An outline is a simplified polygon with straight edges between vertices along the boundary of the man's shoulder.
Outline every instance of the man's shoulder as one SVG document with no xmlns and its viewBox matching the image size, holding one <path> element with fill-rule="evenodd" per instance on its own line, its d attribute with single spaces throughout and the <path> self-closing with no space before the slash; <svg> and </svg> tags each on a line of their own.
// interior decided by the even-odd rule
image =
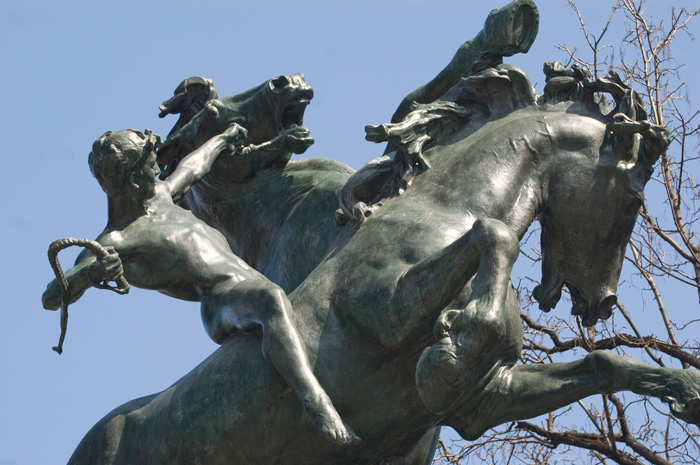
<svg viewBox="0 0 700 465">
<path fill-rule="evenodd" d="M 97 237 L 96 241 L 100 243 L 104 247 L 114 247 L 118 251 L 120 247 L 124 246 L 124 231 L 113 229 L 108 227 Z"/>
</svg>

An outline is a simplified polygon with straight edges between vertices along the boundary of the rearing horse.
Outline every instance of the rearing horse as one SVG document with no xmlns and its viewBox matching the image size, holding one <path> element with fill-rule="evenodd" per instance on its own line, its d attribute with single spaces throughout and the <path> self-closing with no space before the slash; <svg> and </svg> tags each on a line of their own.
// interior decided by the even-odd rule
<svg viewBox="0 0 700 465">
<path fill-rule="evenodd" d="M 460 120 L 434 126 L 421 154 L 431 167 L 415 174 L 402 194 L 384 199 L 360 225 L 350 220 L 339 233 L 328 255 L 289 296 L 295 310 L 293 317 L 316 375 L 345 421 L 364 439 L 362 445 L 346 449 L 335 448 L 300 427 L 300 403 L 259 351 L 258 334 L 239 334 L 226 341 L 215 353 L 165 391 L 126 403 L 106 416 L 85 437 L 71 459 L 70 464 L 212 464 L 245 463 L 365 465 L 399 463 L 434 425 L 450 425 L 468 440 L 499 424 L 542 414 L 592 394 L 627 390 L 664 399 L 677 417 L 696 424 L 700 423 L 700 374 L 695 370 L 674 370 L 652 366 L 599 350 L 576 362 L 537 366 L 517 365 L 523 333 L 509 274 L 519 251 L 518 240 L 537 217 L 542 224 L 543 280 L 535 295 L 544 310 L 552 309 L 565 283 L 572 292 L 574 309 L 588 326 L 609 315 L 624 254 L 653 164 L 668 144 L 666 129 L 648 124 L 637 97 L 614 77 L 596 80 L 550 65 L 545 97 L 536 97 L 525 74 L 513 67 L 499 66 L 460 80 L 442 99 L 462 108 Z M 592 95 L 601 91 L 610 92 L 618 103 L 613 113 L 604 115 Z M 363 187 L 350 179 L 350 190 Z"/>
</svg>

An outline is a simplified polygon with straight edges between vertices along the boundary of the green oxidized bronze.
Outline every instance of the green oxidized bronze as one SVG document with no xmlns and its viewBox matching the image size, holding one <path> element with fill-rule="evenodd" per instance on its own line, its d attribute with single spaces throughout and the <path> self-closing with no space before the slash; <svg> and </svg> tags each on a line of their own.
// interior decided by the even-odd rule
<svg viewBox="0 0 700 465">
<path fill-rule="evenodd" d="M 537 30 L 537 10 L 530 0 L 518 0 L 490 15 L 483 32 L 462 46 L 448 68 L 402 103 L 391 123 L 367 127 L 368 140 L 389 143 L 383 155 L 356 172 L 330 160 L 289 161 L 292 153 L 301 153 L 313 142 L 302 124 L 303 110 L 313 94 L 301 75 L 280 76 L 242 94 L 219 99 L 209 79 L 188 78 L 161 108 L 162 114 L 178 113 L 182 116 L 157 154 L 166 179 L 156 183 L 155 155 L 138 142 L 139 159 L 125 171 L 124 184 L 112 195 L 97 174 L 110 199 L 110 224 L 97 241 L 115 249 L 102 261 L 85 252 L 67 275 L 72 302 L 97 280 L 126 277 L 133 285 L 161 290 L 177 297 L 201 301 L 206 329 L 222 347 L 167 390 L 123 404 L 98 422 L 79 445 L 69 463 L 156 464 L 426 464 L 432 456 L 436 425 L 451 425 L 463 438 L 474 439 L 498 424 L 536 416 L 594 394 L 626 390 L 663 399 L 680 420 L 700 424 L 700 372 L 660 368 L 599 350 L 576 362 L 533 366 L 517 364 L 524 338 L 517 303 L 509 278 L 521 239 L 536 217 L 542 225 L 543 282 L 532 292 L 544 311 L 553 309 L 565 284 L 572 295 L 573 311 L 589 327 L 611 315 L 624 254 L 653 166 L 668 144 L 668 129 L 650 124 L 639 97 L 614 74 L 596 80 L 580 68 L 565 69 L 555 62 L 544 65 L 547 82 L 543 96 L 537 96 L 523 71 L 502 63 L 502 57 L 528 50 Z M 193 281 L 233 267 L 244 290 L 218 293 L 218 282 L 194 290 Z M 310 415 L 306 392 L 328 394 L 312 428 L 298 427 Z M 261 353 L 261 343 L 292 334 L 299 344 Z M 162 254 L 165 238 L 172 256 L 185 256 L 181 264 L 161 271 Z M 55 281 L 45 293 L 45 306 L 60 306 L 60 291 Z M 127 233 L 156 214 L 163 215 L 159 226 L 145 225 L 148 235 Z M 613 112 L 595 98 L 596 92 L 608 92 L 616 102 Z M 194 176 L 182 174 L 200 155 L 208 160 Z M 199 248 L 171 240 L 179 234 L 195 234 Z M 269 313 L 287 316 L 282 326 L 260 316 Z M 135 188 L 119 208 L 112 200 Z M 155 264 L 156 272 L 143 276 L 144 263 Z M 298 350 L 287 368 L 279 360 Z M 265 302 L 282 307 L 278 312 L 263 309 Z M 115 215 L 129 204 L 131 215 Z M 263 332 L 238 332 L 262 325 Z M 148 167 L 138 164 L 148 154 Z M 137 132 L 118 137 L 139 138 Z"/>
</svg>

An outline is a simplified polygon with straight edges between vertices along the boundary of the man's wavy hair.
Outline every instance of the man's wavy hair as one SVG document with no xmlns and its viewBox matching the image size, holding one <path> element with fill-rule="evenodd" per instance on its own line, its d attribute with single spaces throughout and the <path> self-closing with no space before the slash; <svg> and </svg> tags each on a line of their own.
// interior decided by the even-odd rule
<svg viewBox="0 0 700 465">
<path fill-rule="evenodd" d="M 104 192 L 109 196 L 118 195 L 123 189 L 128 179 L 130 171 L 136 167 L 141 159 L 160 145 L 161 141 L 160 137 L 151 134 L 150 129 L 143 132 L 131 129 L 116 132 L 108 131 L 101 136 L 93 143 L 92 150 L 88 157 L 88 163 L 92 174 L 96 178 Z"/>
</svg>

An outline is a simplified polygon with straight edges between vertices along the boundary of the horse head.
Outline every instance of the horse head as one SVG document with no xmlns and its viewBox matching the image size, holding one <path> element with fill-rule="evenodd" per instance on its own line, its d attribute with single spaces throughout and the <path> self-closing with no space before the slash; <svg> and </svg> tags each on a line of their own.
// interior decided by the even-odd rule
<svg viewBox="0 0 700 465">
<path fill-rule="evenodd" d="M 501 169 L 509 163 L 512 168 L 508 179 L 514 187 L 523 178 L 525 187 L 510 198 L 528 198 L 521 206 L 538 215 L 542 230 L 542 282 L 532 293 L 544 311 L 550 311 L 559 300 L 563 286 L 567 286 L 573 302 L 572 314 L 581 315 L 584 326 L 593 326 L 599 318 L 608 319 L 617 300 L 615 293 L 627 246 L 644 198 L 643 190 L 651 175 L 654 164 L 668 145 L 668 128 L 648 123 L 641 99 L 614 74 L 595 80 L 583 69 L 564 70 L 561 66 L 549 64 L 546 68 L 549 79 L 543 96 L 533 105 L 515 105 L 495 115 L 521 112 L 514 118 L 503 118 L 490 137 L 487 131 L 473 133 L 477 141 L 467 145 L 466 157 L 480 157 L 489 161 L 494 169 Z M 499 219 L 497 210 L 490 219 L 475 222 L 470 233 L 452 244 L 451 248 L 469 236 L 480 256 L 475 278 L 463 291 L 469 295 L 458 308 L 445 310 L 437 320 L 434 329 L 436 343 L 425 349 L 416 367 L 416 380 L 419 394 L 425 406 L 466 439 L 475 439 L 490 427 L 507 420 L 507 415 L 500 418 L 488 399 L 500 383 L 508 383 L 508 372 L 516 364 L 521 351 L 522 330 L 517 301 L 508 280 L 519 251 L 517 235 L 525 234 L 526 226 L 508 217 Z M 596 92 L 611 93 L 616 107 L 610 112 L 605 101 L 595 96 Z M 525 166 L 528 175 L 522 176 L 520 162 L 529 156 L 535 161 Z M 484 205 L 493 205 L 497 195 L 485 196 Z M 527 151 L 518 146 L 519 140 L 528 140 Z M 493 143 L 504 139 L 512 142 L 500 146 Z M 472 179 L 478 179 L 479 171 L 471 169 Z M 478 150 L 483 145 L 501 149 Z M 489 75 L 482 74 L 475 77 L 482 80 Z M 496 152 L 500 160 L 491 162 Z"/>
<path fill-rule="evenodd" d="M 179 160 L 214 136 L 223 132 L 234 122 L 242 126 L 247 130 L 247 142 L 251 144 L 261 144 L 273 139 L 287 129 L 302 125 L 304 113 L 314 94 L 312 89 L 306 82 L 303 74 L 278 76 L 240 94 L 219 98 L 210 79 L 199 77 L 187 78 L 176 90 L 176 96 L 162 104 L 161 109 L 162 117 L 169 113 L 180 113 L 181 117 L 158 151 L 158 159 L 162 172 L 161 178 L 165 179 L 176 167 Z M 250 162 L 239 158 L 229 161 L 228 176 L 235 176 L 241 172 L 248 173 L 251 167 L 238 167 L 237 162 Z M 200 90 L 202 83 L 208 84 L 207 94 Z M 290 157 L 279 157 L 282 167 Z M 199 91 L 200 100 L 190 96 Z M 225 162 L 219 161 L 219 167 Z"/>
<path fill-rule="evenodd" d="M 545 88 L 545 100 L 576 96 L 589 113 L 605 124 L 601 145 L 593 157 L 564 155 L 566 166 L 558 172 L 548 191 L 547 201 L 539 216 L 542 229 L 542 283 L 534 289 L 533 295 L 542 310 L 549 311 L 557 304 L 564 284 L 569 289 L 572 302 L 571 314 L 581 316 L 584 326 L 593 326 L 600 319 L 608 319 L 617 300 L 616 290 L 628 242 L 634 227 L 639 209 L 644 199 L 643 189 L 650 177 L 655 163 L 669 144 L 667 127 L 650 124 L 640 98 L 613 73 L 601 79 L 592 80 L 588 74 L 575 69 L 566 76 L 561 68 L 553 70 L 550 64 L 549 89 Z M 594 99 L 594 92 L 608 92 L 613 96 L 616 105 L 614 110 L 604 114 L 607 105 L 604 100 Z"/>
</svg>

